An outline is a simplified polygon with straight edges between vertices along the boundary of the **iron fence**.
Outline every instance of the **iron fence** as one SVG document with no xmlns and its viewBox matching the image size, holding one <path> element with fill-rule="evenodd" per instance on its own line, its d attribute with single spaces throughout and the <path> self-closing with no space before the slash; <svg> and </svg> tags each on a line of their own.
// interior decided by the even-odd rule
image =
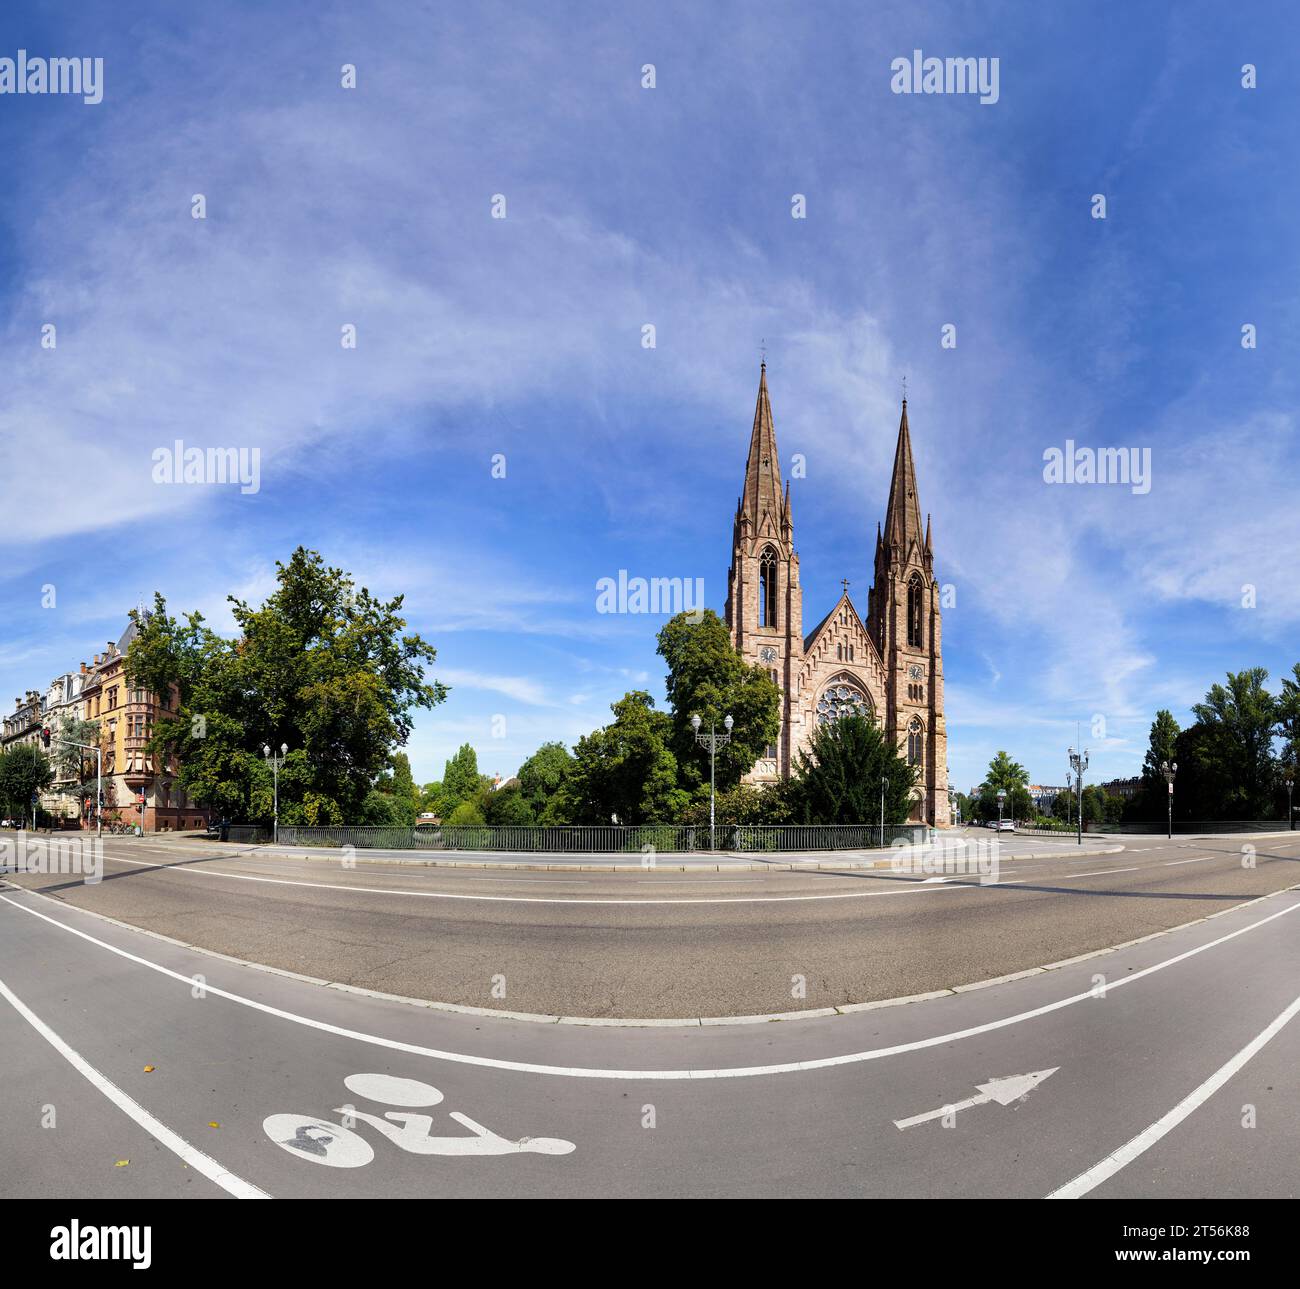
<svg viewBox="0 0 1300 1289">
<path fill-rule="evenodd" d="M 537 853 L 639 854 L 709 852 L 710 831 L 707 825 L 652 824 L 639 826 L 480 826 L 472 825 L 321 827 L 280 825 L 279 840 L 283 845 L 330 848 Z M 734 852 L 776 852 L 835 851 L 880 848 L 903 842 L 923 842 L 931 832 L 926 825 L 887 826 L 871 825 L 719 825 L 715 833 L 716 850 Z M 231 825 L 228 840 L 245 844 L 271 841 L 271 830 L 262 826 Z"/>
</svg>

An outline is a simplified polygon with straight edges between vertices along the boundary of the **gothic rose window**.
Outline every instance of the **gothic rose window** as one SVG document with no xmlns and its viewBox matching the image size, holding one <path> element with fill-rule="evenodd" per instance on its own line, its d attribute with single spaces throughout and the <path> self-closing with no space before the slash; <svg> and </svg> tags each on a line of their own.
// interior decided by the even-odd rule
<svg viewBox="0 0 1300 1289">
<path fill-rule="evenodd" d="M 846 716 L 857 715 L 870 719 L 872 715 L 870 702 L 856 685 L 841 680 L 831 684 L 824 690 L 817 703 L 816 711 L 818 724 L 829 724 Z"/>
</svg>

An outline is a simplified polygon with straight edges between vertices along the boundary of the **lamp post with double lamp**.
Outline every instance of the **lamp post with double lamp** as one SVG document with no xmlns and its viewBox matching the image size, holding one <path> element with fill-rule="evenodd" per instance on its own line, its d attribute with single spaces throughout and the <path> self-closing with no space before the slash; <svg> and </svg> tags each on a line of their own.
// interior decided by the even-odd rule
<svg viewBox="0 0 1300 1289">
<path fill-rule="evenodd" d="M 700 733 L 702 721 L 697 713 L 691 717 L 691 724 L 697 743 L 708 750 L 710 755 L 710 850 L 715 849 L 715 770 L 717 749 L 729 743 L 734 722 L 733 718 L 729 713 L 724 720 L 725 734 L 717 735 L 714 722 L 711 718 L 709 734 L 705 735 Z"/>
<path fill-rule="evenodd" d="M 1077 804 L 1078 810 L 1078 823 L 1077 844 L 1081 846 L 1082 842 L 1082 803 L 1083 775 L 1089 764 L 1089 753 L 1087 749 L 1078 752 L 1071 746 L 1068 750 L 1068 755 L 1071 767 L 1074 772 Z"/>
<path fill-rule="evenodd" d="M 1168 839 L 1172 840 L 1172 802 L 1174 781 L 1178 767 L 1176 762 L 1171 763 L 1162 760 L 1160 770 L 1167 784 L 1167 793 L 1168 799 L 1167 814 L 1168 822 L 1167 835 Z"/>
<path fill-rule="evenodd" d="M 262 749 L 264 757 L 269 763 L 273 770 L 273 843 L 278 845 L 278 770 L 283 763 L 288 751 L 287 744 L 281 743 L 278 756 L 272 752 L 270 746 L 264 744 Z"/>
<path fill-rule="evenodd" d="M 1288 794 L 1288 817 L 1290 830 L 1295 830 L 1295 820 L 1294 811 L 1292 803 L 1292 796 L 1294 785 L 1294 780 L 1289 777 L 1283 782 Z"/>
<path fill-rule="evenodd" d="M 1002 828 L 1004 803 L 1007 795 L 1006 790 L 1000 789 L 997 794 L 999 813 L 999 826 L 998 831 L 1001 832 Z"/>
</svg>

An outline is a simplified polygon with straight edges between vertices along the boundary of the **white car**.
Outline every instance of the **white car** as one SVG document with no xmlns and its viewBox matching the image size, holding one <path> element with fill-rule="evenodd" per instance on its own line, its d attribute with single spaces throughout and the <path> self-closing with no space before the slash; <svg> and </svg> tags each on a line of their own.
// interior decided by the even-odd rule
<svg viewBox="0 0 1300 1289">
<path fill-rule="evenodd" d="M 990 820 L 987 825 L 988 828 L 998 831 L 1015 831 L 1015 824 L 1013 820 L 1004 819 L 1002 820 Z"/>
</svg>

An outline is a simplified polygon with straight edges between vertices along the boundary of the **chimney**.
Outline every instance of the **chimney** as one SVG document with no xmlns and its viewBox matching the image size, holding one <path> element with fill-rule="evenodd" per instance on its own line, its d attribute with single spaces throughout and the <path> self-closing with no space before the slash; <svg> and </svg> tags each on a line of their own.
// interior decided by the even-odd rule
<svg viewBox="0 0 1300 1289">
<path fill-rule="evenodd" d="M 87 671 L 87 665 L 83 660 L 80 664 L 80 674 L 85 675 Z"/>
</svg>

